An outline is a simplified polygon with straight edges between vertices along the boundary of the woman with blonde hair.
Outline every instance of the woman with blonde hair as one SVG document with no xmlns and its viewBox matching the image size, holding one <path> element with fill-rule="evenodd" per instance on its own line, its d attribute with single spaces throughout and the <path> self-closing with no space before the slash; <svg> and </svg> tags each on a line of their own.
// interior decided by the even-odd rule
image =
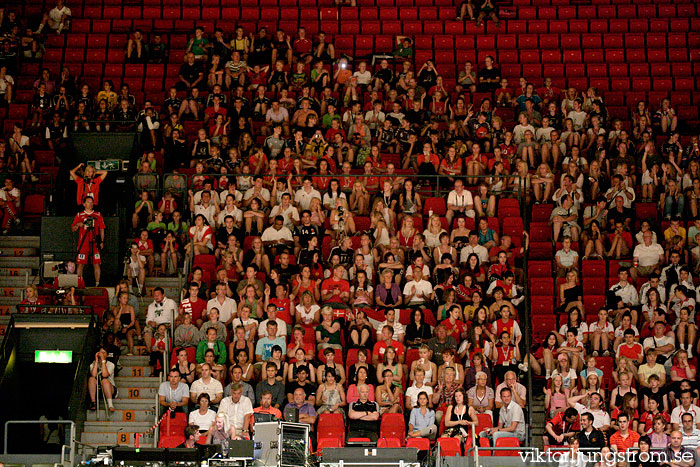
<svg viewBox="0 0 700 467">
<path fill-rule="evenodd" d="M 235 428 L 229 421 L 227 413 L 218 413 L 212 426 L 207 435 L 206 444 L 223 444 L 224 441 L 229 440 L 237 439 Z"/>
<path fill-rule="evenodd" d="M 424 231 L 423 234 L 425 238 L 425 243 L 428 248 L 433 249 L 440 245 L 440 236 L 443 232 L 447 233 L 442 227 L 441 222 L 439 216 L 434 214 L 429 218 L 427 227 Z"/>
</svg>

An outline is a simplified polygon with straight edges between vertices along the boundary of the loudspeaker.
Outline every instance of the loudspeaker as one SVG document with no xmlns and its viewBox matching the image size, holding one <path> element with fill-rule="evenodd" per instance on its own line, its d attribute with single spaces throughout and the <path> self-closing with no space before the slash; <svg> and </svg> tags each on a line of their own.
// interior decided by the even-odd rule
<svg viewBox="0 0 700 467">
<path fill-rule="evenodd" d="M 296 407 L 292 406 L 288 406 L 284 408 L 284 420 L 287 422 L 294 423 L 298 423 L 299 415 L 299 409 Z"/>
<path fill-rule="evenodd" d="M 40 247 L 42 255 L 52 254 L 56 261 L 76 260 L 78 243 L 78 233 L 70 231 L 74 217 L 51 217 L 41 216 L 41 240 Z M 119 248 L 123 242 L 120 233 L 120 219 L 116 216 L 103 217 L 106 226 L 103 249 L 101 255 L 102 283 L 114 283 L 121 278 L 123 270 L 123 263 L 119 255 Z M 84 274 L 92 274 L 92 267 L 87 265 Z M 92 279 L 85 281 L 92 286 Z"/>
<path fill-rule="evenodd" d="M 344 448 L 323 448 L 322 464 L 335 464 L 342 460 L 344 465 L 353 465 L 353 461 L 361 463 L 364 466 L 368 465 L 385 466 L 387 464 L 403 462 L 406 463 L 417 463 L 418 450 L 415 448 L 373 448 L 348 447 Z"/>
</svg>

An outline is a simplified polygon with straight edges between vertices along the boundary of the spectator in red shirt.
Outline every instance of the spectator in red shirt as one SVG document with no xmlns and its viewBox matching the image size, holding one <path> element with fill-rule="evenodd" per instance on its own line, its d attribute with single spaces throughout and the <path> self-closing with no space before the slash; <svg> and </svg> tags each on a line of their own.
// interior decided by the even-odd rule
<svg viewBox="0 0 700 467">
<path fill-rule="evenodd" d="M 544 85 L 537 90 L 537 95 L 543 100 L 542 107 L 547 106 L 552 101 L 556 102 L 559 98 L 561 94 L 561 90 L 558 88 L 552 85 L 552 80 L 550 77 L 546 77 L 544 81 Z"/>
<path fill-rule="evenodd" d="M 293 55 L 298 61 L 303 62 L 307 64 L 311 62 L 313 57 L 311 53 L 313 44 L 306 36 L 306 31 L 304 27 L 299 27 L 297 35 L 297 39 L 294 40 L 292 44 Z"/>
<path fill-rule="evenodd" d="M 104 242 L 104 233 L 106 226 L 101 214 L 93 210 L 94 206 L 94 199 L 90 196 L 86 196 L 83 202 L 84 210 L 76 215 L 71 226 L 73 232 L 79 231 L 78 245 L 77 272 L 79 278 L 83 276 L 84 266 L 89 263 L 93 264 L 96 286 L 99 286 L 101 274 L 101 256 L 100 252 Z"/>
<path fill-rule="evenodd" d="M 39 299 L 37 288 L 34 284 L 28 285 L 25 289 L 25 298 L 19 303 L 18 309 L 20 313 L 31 313 L 40 312 L 42 308 L 38 308 L 32 305 L 41 305 L 45 304 Z"/>
<path fill-rule="evenodd" d="M 624 331 L 624 343 L 620 344 L 617 350 L 617 358 L 626 357 L 633 361 L 639 365 L 643 361 L 644 357 L 643 347 L 639 342 L 635 342 L 635 333 L 633 329 L 629 328 Z"/>
<path fill-rule="evenodd" d="M 395 349 L 399 362 L 403 363 L 405 359 L 405 347 L 397 340 L 393 339 L 394 331 L 393 327 L 389 325 L 385 325 L 382 329 L 381 336 L 381 340 L 374 345 L 372 355 L 372 361 L 373 365 L 377 365 L 384 358 L 384 354 L 388 346 Z"/>
<path fill-rule="evenodd" d="M 189 296 L 183 300 L 180 305 L 180 311 L 179 316 L 184 316 L 184 314 L 190 314 L 192 317 L 192 322 L 200 329 L 204 321 L 202 317 L 204 310 L 206 309 L 207 301 L 199 298 L 199 285 L 195 282 L 191 282 L 188 288 L 189 292 Z"/>
<path fill-rule="evenodd" d="M 431 144 L 425 143 L 423 146 L 423 151 L 417 158 L 417 164 L 419 169 L 419 173 L 423 175 L 436 175 L 440 161 L 440 160 L 437 154 L 433 153 Z"/>
<path fill-rule="evenodd" d="M 70 171 L 71 179 L 75 181 L 77 185 L 77 204 L 82 205 L 86 197 L 92 197 L 94 206 L 98 206 L 99 196 L 99 185 L 104 180 L 107 175 L 107 171 L 96 171 L 93 166 L 86 166 L 83 162 Z M 82 168 L 84 168 L 82 176 L 77 173 Z"/>
<path fill-rule="evenodd" d="M 143 229 L 140 234 L 139 238 L 136 242 L 138 246 L 140 255 L 146 258 L 147 265 L 148 269 L 148 273 L 151 277 L 153 274 L 155 253 L 153 243 L 149 236 L 148 230 Z"/>
<path fill-rule="evenodd" d="M 629 429 L 630 420 L 629 415 L 625 413 L 621 413 L 618 418 L 619 431 L 612 435 L 610 439 L 610 446 L 613 451 L 617 451 L 619 453 L 625 453 L 629 448 L 638 447 L 638 443 L 640 436 L 638 433 Z"/>
<path fill-rule="evenodd" d="M 461 308 L 457 305 L 453 305 L 449 311 L 449 317 L 440 323 L 448 332 L 448 336 L 452 337 L 459 342 L 460 342 L 467 337 L 467 325 L 463 321 L 459 319 L 461 315 Z"/>
<path fill-rule="evenodd" d="M 345 267 L 341 264 L 337 264 L 333 269 L 331 277 L 323 281 L 321 288 L 321 294 L 322 302 L 325 303 L 330 302 L 343 305 L 348 303 L 350 295 L 350 289 L 349 282 L 343 279 L 345 272 Z"/>
<path fill-rule="evenodd" d="M 575 436 L 580 429 L 580 418 L 576 409 L 572 407 L 568 407 L 565 411 L 557 413 L 553 418 L 546 423 L 545 429 L 544 444 L 546 445 L 563 446 L 571 438 Z"/>
</svg>

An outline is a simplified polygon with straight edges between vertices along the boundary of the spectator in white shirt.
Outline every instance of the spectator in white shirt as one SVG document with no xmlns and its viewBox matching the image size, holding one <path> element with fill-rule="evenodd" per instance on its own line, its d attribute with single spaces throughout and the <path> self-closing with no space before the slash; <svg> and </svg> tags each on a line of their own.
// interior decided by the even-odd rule
<svg viewBox="0 0 700 467">
<path fill-rule="evenodd" d="M 670 364 L 669 358 L 675 350 L 675 342 L 674 337 L 665 334 L 666 324 L 661 321 L 657 321 L 654 326 L 653 335 L 646 338 L 643 342 L 644 351 L 646 352 L 649 348 L 655 348 L 657 352 L 657 361 L 661 364 Z"/>
<path fill-rule="evenodd" d="M 229 422 L 235 429 L 237 433 L 242 433 L 243 438 L 249 438 L 249 429 L 252 424 L 253 407 L 252 402 L 248 397 L 242 395 L 242 388 L 240 384 L 234 384 L 231 388 L 231 395 L 222 400 L 217 413 L 224 413 L 228 416 Z"/>
<path fill-rule="evenodd" d="M 479 244 L 479 235 L 476 230 L 472 230 L 469 234 L 469 243 L 463 247 L 460 253 L 460 264 L 464 265 L 468 260 L 469 257 L 472 253 L 477 255 L 481 264 L 486 264 L 489 260 L 489 253 L 487 249 L 483 246 Z"/>
<path fill-rule="evenodd" d="M 210 429 L 215 422 L 216 412 L 209 408 L 210 406 L 210 396 L 206 393 L 201 393 L 197 399 L 200 408 L 189 413 L 188 420 L 189 424 L 197 426 L 200 435 L 208 434 Z"/>
<path fill-rule="evenodd" d="M 475 217 L 474 204 L 473 197 L 470 191 L 464 189 L 463 181 L 458 179 L 454 184 L 454 189 L 448 195 L 446 217 L 450 225 L 456 213 L 463 213 L 465 216 L 473 218 Z"/>
<path fill-rule="evenodd" d="M 193 404 L 199 402 L 199 396 L 203 393 L 207 393 L 211 404 L 214 405 L 218 404 L 223 398 L 223 387 L 221 383 L 211 376 L 212 368 L 208 363 L 203 363 L 201 366 L 201 377 L 193 382 L 190 388 L 190 398 Z"/>
<path fill-rule="evenodd" d="M 406 283 L 403 291 L 404 297 L 404 302 L 408 304 L 408 306 L 420 306 L 432 300 L 433 294 L 433 289 L 431 283 L 423 278 L 422 270 L 416 268 L 413 272 L 413 280 Z"/>
<path fill-rule="evenodd" d="M 562 248 L 555 253 L 555 261 L 557 268 L 557 277 L 565 277 L 567 272 L 573 269 L 578 270 L 578 260 L 579 256 L 577 252 L 571 248 L 572 241 L 570 236 L 565 236 L 562 241 Z"/>
<path fill-rule="evenodd" d="M 700 408 L 692 403 L 692 394 L 690 390 L 681 392 L 680 399 L 681 403 L 671 413 L 670 421 L 674 430 L 678 430 L 682 422 L 682 416 L 689 413 L 692 417 L 692 423 L 696 428 L 700 428 Z"/>
<path fill-rule="evenodd" d="M 259 338 L 267 337 L 267 323 L 271 321 L 276 322 L 278 331 L 277 332 L 277 337 L 283 336 L 286 340 L 287 334 L 287 326 L 286 322 L 277 316 L 278 312 L 276 305 L 271 303 L 266 306 L 267 315 L 268 319 L 264 320 L 259 324 L 257 333 Z M 267 293 L 270 289 L 266 289 L 266 299 L 269 300 L 269 294 Z"/>
<path fill-rule="evenodd" d="M 664 251 L 662 246 L 657 243 L 653 243 L 653 236 L 651 231 L 647 231 L 643 233 L 643 242 L 637 245 L 633 251 L 633 255 L 635 267 L 630 270 L 630 274 L 635 281 L 638 276 L 647 277 L 658 268 L 664 262 Z"/>
<path fill-rule="evenodd" d="M 219 313 L 219 319 L 228 327 L 236 315 L 237 309 L 237 305 L 234 299 L 227 297 L 226 293 L 227 291 L 227 285 L 223 283 L 216 283 L 216 296 L 207 302 L 207 313 L 214 308 L 218 309 Z"/>
<path fill-rule="evenodd" d="M 171 328 L 178 315 L 178 308 L 174 300 L 170 299 L 165 296 L 164 291 L 161 287 L 156 287 L 153 292 L 154 301 L 148 306 L 146 320 L 146 325 L 143 331 L 144 342 L 147 349 L 151 349 L 151 342 L 156 329 L 161 323 Z"/>
<path fill-rule="evenodd" d="M 310 209 L 311 201 L 314 198 L 322 199 L 320 192 L 313 188 L 312 177 L 306 176 L 303 180 L 302 186 L 295 194 L 294 202 L 299 206 L 302 211 Z"/>
<path fill-rule="evenodd" d="M 300 220 L 299 213 L 296 207 L 293 206 L 291 202 L 291 195 L 288 193 L 283 193 L 281 199 L 281 203 L 273 207 L 268 218 L 274 219 L 278 216 L 282 216 L 284 220 L 284 226 L 291 230 L 294 226 L 299 224 Z"/>
<path fill-rule="evenodd" d="M 274 218 L 274 224 L 267 228 L 266 228 L 261 237 L 261 239 L 265 247 L 270 248 L 276 248 L 276 254 L 281 254 L 282 250 L 279 248 L 292 248 L 294 243 L 293 235 L 289 228 L 284 226 L 284 220 L 283 216 L 279 215 Z"/>
</svg>

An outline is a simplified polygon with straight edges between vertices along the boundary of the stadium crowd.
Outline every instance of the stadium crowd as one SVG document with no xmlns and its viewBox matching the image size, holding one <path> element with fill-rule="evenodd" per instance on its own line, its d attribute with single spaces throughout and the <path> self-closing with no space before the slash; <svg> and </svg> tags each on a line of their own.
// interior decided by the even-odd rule
<svg viewBox="0 0 700 467">
<path fill-rule="evenodd" d="M 637 104 L 629 122 L 609 117 L 604 98 L 596 89 L 559 89 L 554 81 L 509 83 L 490 56 L 481 63 L 467 62 L 456 80 L 443 79 L 435 62 L 415 63 L 412 38 L 399 35 L 394 52 L 374 60 L 347 56 L 322 32 L 312 39 L 302 26 L 296 33 L 236 30 L 233 36 L 197 27 L 184 50 L 167 50 L 159 35 L 132 31 L 125 52 L 127 63 L 160 63 L 175 53 L 183 58 L 178 77 L 164 96 L 148 94 L 140 104 L 124 83 L 118 89 L 107 79 L 98 92 L 64 69 L 59 79 L 45 69 L 36 81 L 30 129 L 17 125 L 0 151 L 8 172 L 33 173 L 32 147 L 50 147 L 62 155 L 72 131 L 138 131 L 144 152 L 133 181 L 138 195 L 131 218 L 134 231 L 127 280 L 119 284 L 112 309 L 103 316 L 108 355 L 118 354 L 118 342 L 143 338 L 156 372 L 169 371 L 159 393 L 164 410 L 185 411 L 199 432 L 213 438 L 249 436 L 255 411 L 280 416 L 286 405 L 298 407 L 301 421 L 313 425 L 321 413 L 342 414 L 350 432 L 376 441 L 383 414 L 405 414 L 408 438 L 458 437 L 467 443 L 470 425 L 493 442 L 503 437 L 526 440 L 526 389 L 518 380 L 527 371 L 545 378 L 546 446 L 576 443 L 620 451 L 639 446 L 696 450 L 700 441 L 696 356 L 698 352 L 695 279 L 700 261 L 700 152 L 697 131 L 679 120 L 670 100 Z M 525 348 L 522 330 L 527 315 L 525 262 L 531 240 L 556 246 L 549 276 L 556 278 L 557 326 L 531 348 Z M 157 287 L 142 330 L 128 288 L 144 293 L 145 276 L 173 274 L 193 263 L 182 297 L 169 298 Z M 581 273 L 588 261 L 618 266 L 598 293 L 605 299 L 595 310 L 585 304 Z M 78 187 L 78 205 L 98 206 L 99 183 L 109 174 L 79 165 L 70 172 Z M 532 238 L 523 230 L 522 215 L 532 209 L 548 212 L 548 238 Z M 48 30 L 61 33 L 71 10 L 61 16 L 51 9 L 33 38 Z M 3 62 L 0 79 L 3 102 L 12 102 L 10 66 Z M 6 186 L 2 213 L 12 221 L 13 185 Z M 160 353 L 177 355 L 172 369 L 160 369 Z M 11 14 L 4 15 L 2 32 L 17 35 Z M 479 22 L 492 14 L 486 1 L 477 14 Z M 475 17 L 472 2 L 465 2 L 461 15 Z"/>
</svg>

